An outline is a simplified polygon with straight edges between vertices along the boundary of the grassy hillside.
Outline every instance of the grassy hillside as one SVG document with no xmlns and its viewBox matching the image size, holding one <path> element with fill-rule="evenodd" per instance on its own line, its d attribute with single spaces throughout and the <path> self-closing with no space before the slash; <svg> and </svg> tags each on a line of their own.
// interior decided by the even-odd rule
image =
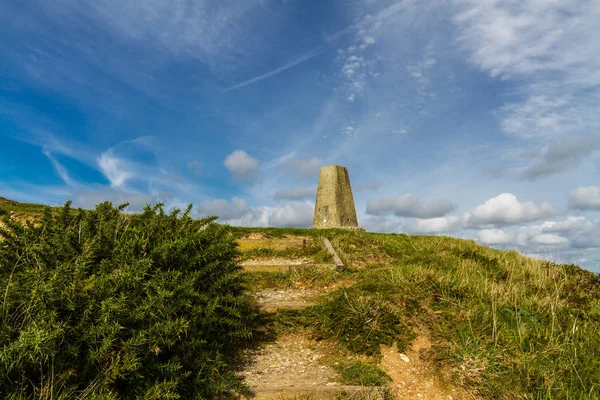
<svg viewBox="0 0 600 400">
<path fill-rule="evenodd" d="M 17 202 L 17 201 L 7 199 L 3 197 L 0 197 L 0 215 L 13 212 L 21 216 L 32 216 L 30 217 L 40 216 L 46 206 L 38 204 Z"/>
<path fill-rule="evenodd" d="M 316 339 L 336 342 L 340 353 L 357 355 L 359 362 L 341 367 L 355 375 L 378 375 L 373 369 L 380 357 L 380 345 L 393 345 L 404 352 L 419 335 L 427 335 L 433 346 L 422 357 L 436 367 L 442 380 L 466 389 L 474 398 L 497 399 L 600 399 L 600 276 L 573 265 L 560 265 L 531 259 L 512 251 L 501 251 L 478 245 L 473 241 L 444 237 L 410 236 L 400 234 L 377 234 L 358 231 L 336 230 L 230 228 L 229 232 L 238 238 L 258 233 L 265 237 L 279 238 L 289 236 L 313 238 L 328 237 L 348 268 L 342 271 L 308 268 L 288 273 L 257 272 L 246 275 L 247 289 L 300 286 L 324 290 L 318 304 L 301 311 L 280 311 L 266 319 L 265 329 L 274 332 L 308 330 Z M 269 250 L 269 256 L 295 257 L 307 256 L 326 261 L 328 256 L 317 247 L 309 246 L 298 250 Z M 247 249 L 260 257 L 266 250 Z M 22 209 L 35 210 L 34 205 L 24 205 Z"/>
<path fill-rule="evenodd" d="M 488 399 L 577 399 L 600 398 L 600 277 L 573 265 L 560 265 L 530 259 L 512 251 L 501 251 L 482 246 L 472 241 L 443 237 L 414 236 L 335 230 L 262 229 L 233 228 L 238 236 L 257 230 L 268 236 L 300 235 L 305 236 L 324 235 L 331 240 L 348 268 L 342 272 L 310 270 L 292 274 L 251 274 L 252 287 L 303 285 L 315 287 L 330 287 L 341 281 L 352 283 L 323 296 L 320 304 L 302 312 L 279 312 L 273 322 L 276 330 L 310 328 L 316 338 L 337 340 L 343 349 L 378 360 L 379 345 L 395 344 L 403 352 L 419 332 L 426 332 L 433 344 L 432 350 L 423 356 L 436 365 L 444 379 L 465 388 L 475 396 Z"/>
</svg>

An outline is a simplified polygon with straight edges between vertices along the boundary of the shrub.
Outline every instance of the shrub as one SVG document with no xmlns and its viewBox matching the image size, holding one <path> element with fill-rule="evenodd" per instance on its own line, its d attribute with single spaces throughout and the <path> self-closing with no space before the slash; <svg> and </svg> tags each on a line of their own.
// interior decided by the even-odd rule
<svg viewBox="0 0 600 400">
<path fill-rule="evenodd" d="M 213 218 L 195 220 L 190 217 L 191 205 L 182 215 L 178 209 L 167 215 L 161 205 L 147 206 L 141 214 L 129 215 L 107 203 L 100 204 L 93 211 L 71 210 L 68 202 L 58 213 L 47 209 L 40 222 L 23 224 L 4 218 L 5 227 L 0 229 L 0 333 L 0 399 L 42 398 L 65 399 L 198 399 L 230 394 L 242 387 L 231 366 L 241 349 L 252 336 L 252 324 L 255 314 L 252 301 L 242 290 L 241 269 L 236 260 L 238 253 L 234 240 Z"/>
</svg>

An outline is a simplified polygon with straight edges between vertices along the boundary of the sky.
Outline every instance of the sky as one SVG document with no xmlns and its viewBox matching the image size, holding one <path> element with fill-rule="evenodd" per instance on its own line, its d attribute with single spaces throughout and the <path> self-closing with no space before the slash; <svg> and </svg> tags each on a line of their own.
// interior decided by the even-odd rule
<svg viewBox="0 0 600 400">
<path fill-rule="evenodd" d="M 250 226 L 311 226 L 320 166 L 338 164 L 348 167 L 360 226 L 369 231 L 454 236 L 552 261 L 573 263 L 600 273 L 600 23 L 599 0 L 403 0 L 24 0 L 0 3 L 0 196 L 22 201 L 59 205 L 70 199 L 78 207 L 91 207 L 102 201 L 129 202 L 131 212 L 161 201 L 169 209 L 194 203 L 194 216 L 218 215 L 223 223 Z"/>
</svg>

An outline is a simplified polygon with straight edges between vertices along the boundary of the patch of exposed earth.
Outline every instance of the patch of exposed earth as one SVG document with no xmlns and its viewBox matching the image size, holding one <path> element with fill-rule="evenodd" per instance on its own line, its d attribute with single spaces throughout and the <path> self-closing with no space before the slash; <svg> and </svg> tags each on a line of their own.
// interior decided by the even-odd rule
<svg viewBox="0 0 600 400">
<path fill-rule="evenodd" d="M 301 288 L 303 289 L 287 288 L 289 289 L 266 289 L 255 293 L 254 295 L 260 307 L 266 311 L 273 311 L 281 309 L 297 309 L 306 307 L 315 304 L 315 298 L 324 291 L 321 290 Z"/>
<path fill-rule="evenodd" d="M 381 366 L 388 374 L 392 378 L 391 389 L 395 399 L 426 400 L 457 400 L 476 399 L 476 397 L 466 391 L 444 383 L 436 373 L 432 363 L 426 360 L 426 354 L 431 348 L 431 343 L 426 334 L 422 331 L 412 344 L 411 349 L 405 354 L 399 353 L 396 347 L 382 347 L 382 353 Z"/>
<path fill-rule="evenodd" d="M 278 257 L 271 257 L 267 258 L 254 258 L 250 260 L 243 261 L 241 264 L 245 267 L 260 266 L 276 266 L 280 265 L 295 266 L 310 264 L 311 260 L 307 258 L 297 258 L 293 259 Z"/>
<path fill-rule="evenodd" d="M 256 400 L 307 399 L 334 399 L 341 394 L 345 394 L 344 398 L 363 399 L 358 393 L 367 393 L 373 389 L 356 386 L 348 386 L 340 384 L 340 376 L 327 362 L 328 354 L 327 345 L 308 339 L 303 334 L 288 334 L 278 338 L 276 342 L 267 345 L 251 354 L 252 363 L 241 373 L 253 393 L 251 397 Z M 373 399 L 379 398 L 372 395 Z"/>
<path fill-rule="evenodd" d="M 338 374 L 322 362 L 322 355 L 319 351 L 319 343 L 308 339 L 301 334 L 291 334 L 279 337 L 276 342 L 268 344 L 252 354 L 253 361 L 241 375 L 245 377 L 246 382 L 253 388 L 286 387 L 290 388 L 309 385 L 322 386 L 335 383 L 340 380 Z"/>
<path fill-rule="evenodd" d="M 260 232 L 254 232 L 237 240 L 239 246 L 242 251 L 248 251 L 261 248 L 269 248 L 276 251 L 297 248 L 303 248 L 312 244 L 315 239 L 307 237 L 288 235 L 282 238 L 265 238 Z"/>
</svg>

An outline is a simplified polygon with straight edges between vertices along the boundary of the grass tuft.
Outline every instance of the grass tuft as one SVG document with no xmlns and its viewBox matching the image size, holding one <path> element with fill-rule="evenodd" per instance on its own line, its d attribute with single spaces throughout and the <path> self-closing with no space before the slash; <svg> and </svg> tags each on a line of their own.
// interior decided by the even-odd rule
<svg viewBox="0 0 600 400">
<path fill-rule="evenodd" d="M 342 377 L 342 383 L 350 385 L 371 386 L 383 386 L 387 384 L 392 380 L 386 372 L 380 369 L 376 363 L 360 360 L 356 360 L 340 365 L 338 369 Z"/>
</svg>

